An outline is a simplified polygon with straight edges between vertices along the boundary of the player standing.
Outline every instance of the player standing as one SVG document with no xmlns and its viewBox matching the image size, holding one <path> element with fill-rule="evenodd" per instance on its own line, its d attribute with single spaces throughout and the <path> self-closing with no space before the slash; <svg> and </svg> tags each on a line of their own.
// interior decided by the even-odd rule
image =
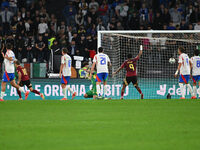
<svg viewBox="0 0 200 150">
<path fill-rule="evenodd" d="M 72 95 L 72 99 L 76 96 L 76 92 L 73 92 L 70 87 L 67 86 L 67 85 L 69 82 L 69 80 L 71 76 L 71 66 L 72 62 L 71 57 L 67 54 L 68 52 L 69 51 L 65 48 L 62 49 L 62 54 L 63 56 L 61 58 L 61 64 L 60 69 L 59 76 L 61 79 L 61 83 L 62 91 L 64 96 L 65 97 L 60 100 L 67 100 L 67 93 L 66 89 L 70 91 Z"/>
<path fill-rule="evenodd" d="M 17 84 L 21 87 L 23 87 L 25 84 L 29 90 L 34 93 L 41 96 L 43 100 L 45 99 L 43 93 L 41 93 L 38 91 L 32 88 L 32 83 L 31 85 L 30 79 L 27 72 L 25 68 L 21 66 L 19 61 L 17 61 L 19 60 L 15 61 L 15 65 L 18 75 L 18 82 Z M 18 89 L 17 91 L 20 98 L 19 100 L 23 100 L 21 94 L 21 93 Z M 29 94 L 29 91 L 27 91 L 25 97 L 26 100 Z"/>
<path fill-rule="evenodd" d="M 2 51 L 2 55 L 4 59 L 5 68 L 5 72 L 4 72 L 2 81 L 1 86 L 1 90 L 0 101 L 5 101 L 3 100 L 6 88 L 7 81 L 8 83 L 9 81 L 11 85 L 16 88 L 20 91 L 24 93 L 25 93 L 23 88 L 16 84 L 15 79 L 15 69 L 14 65 L 15 55 L 11 49 L 12 49 L 12 45 L 9 43 L 7 43 L 6 46 L 6 51 L 7 49 L 5 56 L 3 52 Z"/>
<path fill-rule="evenodd" d="M 139 86 L 138 87 L 137 77 L 136 66 L 137 62 L 142 54 L 143 46 L 142 48 L 142 44 L 140 47 L 140 51 L 138 55 L 134 58 L 132 58 L 132 54 L 128 54 L 128 59 L 121 65 L 122 66 L 118 68 L 117 71 L 113 73 L 113 76 L 117 74 L 119 71 L 125 67 L 126 71 L 126 78 L 124 79 L 123 86 L 121 92 L 121 98 L 119 99 L 123 99 L 124 95 L 125 88 L 131 83 L 129 82 L 132 82 L 134 86 L 137 90 L 141 96 L 141 99 L 143 99 L 143 97 L 144 97 L 142 92 Z"/>
<path fill-rule="evenodd" d="M 100 99 L 101 96 L 100 91 L 101 90 L 100 87 L 100 83 L 103 82 L 104 86 L 104 95 L 105 99 L 107 96 L 106 94 L 107 90 L 107 86 L 108 72 L 108 64 L 111 67 L 110 57 L 109 59 L 108 55 L 104 54 L 104 51 L 102 47 L 99 47 L 98 51 L 100 52 L 94 56 L 93 63 L 90 73 L 90 79 L 91 79 L 93 71 L 94 71 L 95 65 L 96 65 L 97 70 L 96 83 L 97 95 Z"/>
<path fill-rule="evenodd" d="M 197 90 L 199 94 L 199 98 L 200 96 L 200 63 L 199 50 L 195 50 L 194 52 L 194 56 L 191 58 L 190 63 L 192 71 L 193 87 L 193 92 L 195 97 L 197 97 Z M 196 83 L 199 83 L 199 86 L 198 91 L 196 85 L 198 84 Z"/>
<path fill-rule="evenodd" d="M 193 99 L 196 98 L 193 94 L 193 91 L 191 86 L 188 82 L 190 78 L 190 69 L 189 58 L 187 54 L 185 54 L 185 49 L 183 47 L 179 47 L 178 49 L 179 59 L 178 64 L 179 62 L 178 68 L 175 74 L 175 76 L 176 78 L 180 70 L 179 83 L 180 88 L 181 92 L 181 96 L 182 95 L 181 99 L 185 99 L 185 88 L 183 84 L 185 83 L 189 90 L 192 96 L 191 98 Z"/>
</svg>

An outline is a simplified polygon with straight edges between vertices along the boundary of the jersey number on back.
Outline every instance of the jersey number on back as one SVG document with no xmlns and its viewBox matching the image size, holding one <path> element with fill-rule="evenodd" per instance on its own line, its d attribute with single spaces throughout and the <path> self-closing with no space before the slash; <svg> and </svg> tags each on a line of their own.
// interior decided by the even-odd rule
<svg viewBox="0 0 200 150">
<path fill-rule="evenodd" d="M 68 60 L 68 67 L 71 67 L 71 60 Z"/>
<path fill-rule="evenodd" d="M 197 69 L 198 68 L 200 67 L 200 60 L 197 60 L 196 65 Z"/>
<path fill-rule="evenodd" d="M 129 64 L 129 68 L 133 70 L 134 72 L 134 65 L 133 64 Z"/>
<path fill-rule="evenodd" d="M 103 65 L 107 64 L 106 63 L 106 58 L 104 57 L 100 57 L 101 61 L 100 59 L 100 64 Z"/>
<path fill-rule="evenodd" d="M 26 69 L 22 69 L 24 75 L 25 75 L 26 77 L 27 73 Z"/>
</svg>

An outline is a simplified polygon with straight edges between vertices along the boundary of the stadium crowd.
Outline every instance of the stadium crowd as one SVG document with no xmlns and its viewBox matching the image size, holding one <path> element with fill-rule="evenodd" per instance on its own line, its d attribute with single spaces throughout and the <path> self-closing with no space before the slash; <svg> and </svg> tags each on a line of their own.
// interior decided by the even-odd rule
<svg viewBox="0 0 200 150">
<path fill-rule="evenodd" d="M 97 30 L 146 30 L 144 29 L 152 30 L 200 30 L 200 0 L 117 0 L 81 0 L 67 1 L 65 7 L 62 12 L 63 14 L 63 19 L 59 20 L 57 16 L 53 13 L 47 13 L 47 0 L 1 0 L 0 23 L 0 48 L 4 49 L 3 44 L 8 42 L 12 43 L 14 51 L 18 59 L 23 62 L 49 62 L 50 50 L 51 48 L 54 54 L 61 54 L 60 48 L 67 47 L 71 56 L 83 56 L 85 60 L 94 56 L 97 45 Z M 2 63 L 2 57 L 0 60 Z"/>
</svg>

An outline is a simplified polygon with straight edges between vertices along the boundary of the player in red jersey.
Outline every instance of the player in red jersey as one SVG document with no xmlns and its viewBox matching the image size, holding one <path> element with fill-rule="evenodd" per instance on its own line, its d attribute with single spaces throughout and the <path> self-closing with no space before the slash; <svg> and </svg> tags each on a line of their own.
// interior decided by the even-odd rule
<svg viewBox="0 0 200 150">
<path fill-rule="evenodd" d="M 113 73 L 113 76 L 117 74 L 121 69 L 125 68 L 126 70 L 126 78 L 125 78 L 123 83 L 123 87 L 121 91 L 121 99 L 123 99 L 124 93 L 126 86 L 127 86 L 132 82 L 136 89 L 137 89 L 141 96 L 141 99 L 143 99 L 143 94 L 141 90 L 138 85 L 137 78 L 136 68 L 136 64 L 142 54 L 142 50 L 143 48 L 141 44 L 140 49 L 140 51 L 138 55 L 134 58 L 132 58 L 132 54 L 128 54 L 128 59 L 121 65 L 122 66 L 118 68 L 116 72 Z"/>
<path fill-rule="evenodd" d="M 45 99 L 43 93 L 38 92 L 40 91 L 34 90 L 32 87 L 32 83 L 31 85 L 30 79 L 25 68 L 21 66 L 19 61 L 15 61 L 15 66 L 17 70 L 18 76 L 18 84 L 20 87 L 24 87 L 22 86 L 26 85 L 30 91 L 41 96 L 43 100 Z M 20 98 L 19 100 L 23 100 L 21 94 L 21 93 L 18 89 L 17 91 Z M 25 98 L 26 100 L 29 94 L 28 90 L 25 94 Z"/>
</svg>

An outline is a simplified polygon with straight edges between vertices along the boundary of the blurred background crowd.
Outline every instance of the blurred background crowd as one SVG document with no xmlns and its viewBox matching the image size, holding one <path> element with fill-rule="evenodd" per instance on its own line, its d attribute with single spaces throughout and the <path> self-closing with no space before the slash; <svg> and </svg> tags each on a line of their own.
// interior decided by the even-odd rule
<svg viewBox="0 0 200 150">
<path fill-rule="evenodd" d="M 60 49 L 67 47 L 71 56 L 82 56 L 85 61 L 94 56 L 97 46 L 97 31 L 100 30 L 175 30 L 200 30 L 200 0 L 121 0 L 58 0 L 60 1 L 52 0 L 1 0 L 0 23 L 0 48 L 4 49 L 4 43 L 11 42 L 17 58 L 22 62 L 36 62 L 40 63 L 49 61 L 51 49 L 54 55 L 61 55 Z M 2 58 L 0 55 L 0 61 L 2 62 Z"/>
</svg>

